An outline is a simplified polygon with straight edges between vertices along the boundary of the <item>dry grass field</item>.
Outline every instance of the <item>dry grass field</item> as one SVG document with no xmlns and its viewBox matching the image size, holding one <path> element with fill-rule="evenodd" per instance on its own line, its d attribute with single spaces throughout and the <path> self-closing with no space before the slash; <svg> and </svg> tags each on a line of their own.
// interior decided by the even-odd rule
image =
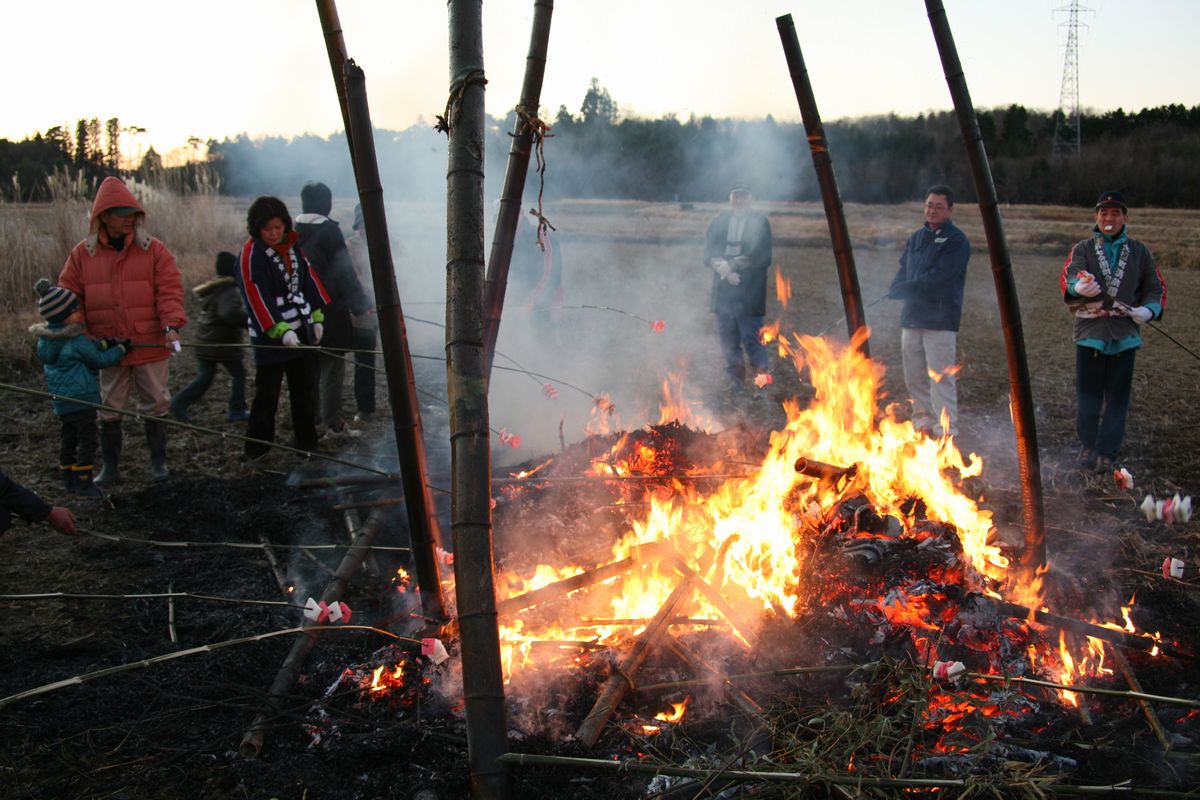
<svg viewBox="0 0 1200 800">
<path fill-rule="evenodd" d="M 1019 296 L 1037 420 L 1050 556 L 1062 591 L 1078 595 L 1071 609 L 1108 607 L 1135 592 L 1153 625 L 1200 647 L 1197 586 L 1167 583 L 1154 575 L 1165 554 L 1185 558 L 1196 569 L 1200 524 L 1147 524 L 1136 510 L 1144 492 L 1200 494 L 1200 326 L 1190 302 L 1200 298 L 1200 211 L 1133 209 L 1130 232 L 1157 253 L 1170 295 L 1165 317 L 1144 335 L 1123 459 L 1138 480 L 1135 492 L 1118 491 L 1106 476 L 1080 476 L 1075 470 L 1072 322 L 1058 295 L 1057 276 L 1071 244 L 1089 233 L 1090 209 L 1013 207 L 1002 209 Z M 436 766 L 464 760 L 461 742 L 405 727 L 343 741 L 340 751 L 313 752 L 298 724 L 271 730 L 272 753 L 254 763 L 236 757 L 237 741 L 290 643 L 280 640 L 116 676 L 0 710 L 0 798 L 101 797 L 293 798 L 410 797 L 422 784 L 440 785 L 448 798 L 463 788 L 462 775 L 431 777 Z M 596 394 L 607 393 L 617 406 L 613 425 L 629 429 L 656 422 L 665 378 L 678 374 L 696 424 L 716 431 L 740 424 L 763 429 L 783 419 L 773 403 L 746 414 L 719 403 L 720 358 L 707 309 L 711 275 L 701 264 L 703 230 L 722 206 L 571 201 L 546 207 L 565 257 L 565 308 L 554 330 L 537 329 L 518 309 L 506 309 L 496 367 L 518 365 L 536 376 L 498 368 L 490 388 L 491 425 L 523 435 L 522 450 L 496 449 L 495 464 L 536 459 L 584 437 Z M 207 433 L 174 431 L 170 443 L 171 480 L 149 485 L 141 436 L 127 437 L 127 482 L 104 507 L 75 506 L 83 528 L 131 538 L 221 540 L 232 530 L 341 536 L 341 523 L 285 485 L 281 476 L 247 478 L 237 463 L 240 445 Z M 217 549 L 166 552 L 87 537 L 74 541 L 20 525 L 1 541 L 0 580 L 8 592 L 80 591 L 100 594 L 176 590 L 278 598 L 265 561 Z M 973 244 L 960 346 L 960 448 L 984 456 L 985 472 L 971 483 L 1008 541 L 1021 540 L 1021 513 L 1005 354 L 991 268 L 977 206 L 961 202 L 954 216 Z M 159 601 L 26 604 L 0 601 L 0 698 L 49 681 L 173 650 Z M 444 380 L 444 208 L 395 202 L 388 205 L 393 254 L 416 365 L 432 473 L 444 472 L 449 462 Z M 87 202 L 69 198 L 37 207 L 0 205 L 0 248 L 9 258 L 0 279 L 1 382 L 40 390 L 45 385 L 25 327 L 37 320 L 30 287 L 38 276 L 56 276 L 70 246 L 85 234 Z M 846 338 L 842 303 L 823 210 L 818 204 L 761 204 L 773 224 L 776 263 L 793 288 L 787 308 L 771 298 L 767 318 L 783 318 L 783 330 Z M 921 222 L 919 203 L 846 208 L 870 331 L 870 354 L 888 369 L 883 402 L 905 397 L 900 371 L 898 303 L 880 299 L 892 279 L 904 241 Z M 246 202 L 207 196 L 146 196 L 150 229 L 176 252 L 188 287 L 208 278 L 216 251 L 240 245 Z M 60 501 L 55 475 L 58 423 L 46 400 L 1 389 L 0 430 L 6 473 Z M 287 610 L 180 606 L 181 629 L 188 646 L 296 624 Z M 529 777 L 519 790 L 524 797 L 615 797 L 603 782 L 534 784 Z M 223 418 L 229 379 L 223 374 L 191 412 L 199 425 L 237 433 Z M 369 645 L 349 639 L 322 642 L 314 669 L 336 672 Z M 387 453 L 391 427 L 376 418 L 352 448 L 351 459 Z M 812 392 L 788 363 L 776 363 L 773 400 Z M 187 349 L 172 363 L 171 388 L 182 388 L 195 372 Z M 1160 685 L 1153 669 L 1144 671 L 1145 691 L 1171 695 L 1195 688 Z M 353 199 L 339 198 L 332 214 L 348 230 Z M 297 708 L 320 687 L 298 687 Z M 557 400 L 542 394 L 546 381 L 558 386 Z M 651 320 L 665 320 L 664 332 L 652 332 Z M 315 581 L 328 577 L 303 561 Z"/>
</svg>

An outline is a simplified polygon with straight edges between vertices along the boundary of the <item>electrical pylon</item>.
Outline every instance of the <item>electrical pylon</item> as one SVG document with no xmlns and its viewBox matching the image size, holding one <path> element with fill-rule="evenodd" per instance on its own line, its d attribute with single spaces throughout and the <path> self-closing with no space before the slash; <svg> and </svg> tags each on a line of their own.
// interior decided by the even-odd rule
<svg viewBox="0 0 1200 800">
<path fill-rule="evenodd" d="M 1079 155 L 1081 148 L 1080 113 L 1078 61 L 1078 33 L 1080 12 L 1092 10 L 1081 7 L 1078 0 L 1073 0 L 1067 5 L 1054 11 L 1068 13 L 1068 21 L 1062 24 L 1068 29 L 1060 94 L 1059 112 L 1057 116 L 1052 156 L 1067 158 Z"/>
</svg>

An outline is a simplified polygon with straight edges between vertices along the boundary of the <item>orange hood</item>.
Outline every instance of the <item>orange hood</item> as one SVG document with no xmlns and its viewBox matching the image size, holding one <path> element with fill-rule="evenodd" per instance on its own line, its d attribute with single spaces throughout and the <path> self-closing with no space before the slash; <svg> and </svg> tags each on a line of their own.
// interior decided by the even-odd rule
<svg viewBox="0 0 1200 800">
<path fill-rule="evenodd" d="M 102 213 L 110 209 L 120 207 L 132 207 L 138 209 L 133 234 L 134 242 L 144 250 L 148 249 L 152 238 L 143 228 L 146 212 L 137 199 L 124 182 L 118 178 L 110 176 L 104 179 L 97 190 L 93 203 L 90 217 L 89 232 L 86 243 L 89 253 L 94 255 L 97 244 L 98 246 L 101 223 L 99 218 Z"/>
</svg>

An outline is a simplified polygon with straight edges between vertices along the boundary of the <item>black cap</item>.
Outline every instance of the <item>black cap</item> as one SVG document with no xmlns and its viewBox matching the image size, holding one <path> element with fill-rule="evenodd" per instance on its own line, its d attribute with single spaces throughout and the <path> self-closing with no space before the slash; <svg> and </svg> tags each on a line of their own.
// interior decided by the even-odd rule
<svg viewBox="0 0 1200 800">
<path fill-rule="evenodd" d="M 1095 208 L 1097 211 L 1103 208 L 1118 208 L 1127 213 L 1128 209 L 1123 194 L 1117 191 L 1106 191 L 1101 194 L 1096 204 Z"/>
</svg>

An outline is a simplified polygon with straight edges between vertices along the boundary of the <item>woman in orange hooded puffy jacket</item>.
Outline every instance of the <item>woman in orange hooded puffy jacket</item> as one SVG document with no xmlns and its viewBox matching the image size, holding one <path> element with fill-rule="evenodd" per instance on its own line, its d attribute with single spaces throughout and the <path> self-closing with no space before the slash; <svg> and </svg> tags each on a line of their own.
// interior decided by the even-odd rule
<svg viewBox="0 0 1200 800">
<path fill-rule="evenodd" d="M 151 477 L 157 481 L 166 479 L 166 424 L 161 420 L 169 411 L 168 358 L 179 349 L 179 330 L 186 324 L 181 273 L 172 254 L 162 242 L 150 236 L 143 228 L 146 213 L 128 187 L 114 176 L 102 181 L 92 205 L 88 237 L 73 248 L 59 277 L 59 285 L 75 293 L 81 302 L 90 334 L 98 338 L 131 339 L 135 346 L 117 365 L 100 371 L 100 388 L 103 405 L 125 410 L 133 389 L 138 393 L 137 411 L 146 416 L 145 431 L 150 455 Z M 122 442 L 121 415 L 113 411 L 100 411 L 103 467 L 95 482 L 108 486 L 116 483 Z"/>
</svg>

